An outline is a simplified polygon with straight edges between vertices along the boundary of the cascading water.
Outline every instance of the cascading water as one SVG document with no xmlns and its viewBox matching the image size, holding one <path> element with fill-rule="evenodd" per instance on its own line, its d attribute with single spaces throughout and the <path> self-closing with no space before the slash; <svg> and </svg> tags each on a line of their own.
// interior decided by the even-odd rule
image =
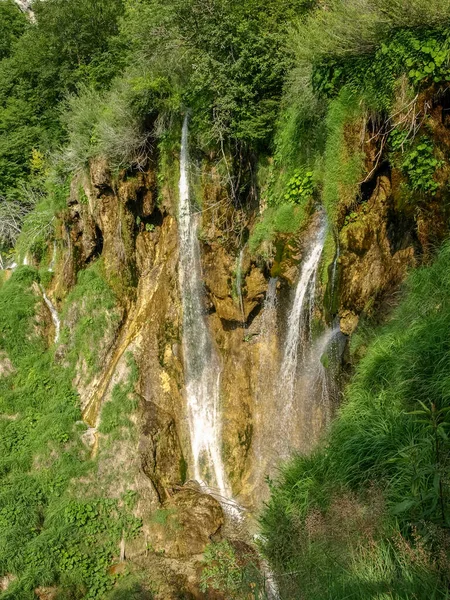
<svg viewBox="0 0 450 600">
<path fill-rule="evenodd" d="M 52 258 L 49 266 L 48 269 L 49 272 L 53 272 L 55 267 L 56 259 L 57 248 L 56 241 L 54 241 L 53 245 L 53 249 Z"/>
<path fill-rule="evenodd" d="M 295 381 L 297 372 L 299 348 L 305 333 L 304 329 L 305 321 L 305 308 L 308 307 L 308 328 L 311 322 L 311 315 L 313 308 L 316 283 L 316 277 L 325 241 L 326 229 L 325 217 L 321 217 L 320 225 L 316 232 L 309 251 L 303 263 L 299 280 L 296 289 L 293 305 L 288 318 L 287 334 L 280 375 L 280 383 L 288 410 L 294 399 Z M 304 345 L 310 341 L 309 331 Z"/>
<path fill-rule="evenodd" d="M 227 485 L 224 467 L 221 456 L 221 422 L 219 409 L 221 365 L 213 344 L 205 319 L 199 242 L 197 236 L 198 217 L 192 211 L 190 199 L 188 176 L 188 115 L 183 122 L 180 161 L 179 201 L 179 228 L 180 256 L 179 273 L 183 312 L 183 342 L 188 420 L 193 460 L 193 477 L 210 488 L 217 488 L 220 494 L 227 495 Z"/>
<path fill-rule="evenodd" d="M 51 301 L 46 294 L 44 288 L 40 286 L 41 291 L 44 301 L 48 308 L 51 314 L 55 329 L 54 344 L 58 343 L 60 334 L 60 320 L 56 309 Z"/>
</svg>

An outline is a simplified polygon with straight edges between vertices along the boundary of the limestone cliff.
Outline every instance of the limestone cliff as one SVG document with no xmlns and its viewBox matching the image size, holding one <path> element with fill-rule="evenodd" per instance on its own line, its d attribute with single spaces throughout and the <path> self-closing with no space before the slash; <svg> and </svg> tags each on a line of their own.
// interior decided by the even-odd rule
<svg viewBox="0 0 450 600">
<path fill-rule="evenodd" d="M 144 523 L 142 536 L 126 551 L 127 559 L 156 570 L 162 582 L 161 598 L 177 597 L 180 590 L 189 590 L 190 597 L 202 597 L 197 585 L 201 554 L 210 540 L 237 534 L 226 531 L 221 503 L 189 481 L 191 454 L 184 390 L 182 311 L 178 272 L 179 251 L 177 217 L 177 160 L 172 156 L 170 181 L 159 178 L 158 155 L 154 155 L 143 171 L 112 173 L 103 159 L 92 161 L 89 172 L 74 178 L 66 210 L 61 216 L 58 238 L 58 258 L 48 293 L 55 305 L 61 307 L 74 285 L 81 270 L 101 259 L 104 275 L 118 302 L 108 311 L 102 341 L 96 350 L 101 367 L 94 375 L 81 360 L 74 382 L 80 395 L 84 421 L 91 427 L 83 438 L 93 454 L 99 455 L 99 476 L 114 473 L 113 496 L 127 478 L 141 497 L 137 511 Z M 267 315 L 264 310 L 274 255 L 262 259 L 251 255 L 246 241 L 258 217 L 259 203 L 252 200 L 243 206 L 232 199 L 212 162 L 204 161 L 197 180 L 193 182 L 202 211 L 201 252 L 207 322 L 222 364 L 221 386 L 222 456 L 234 496 L 249 509 L 257 509 L 267 493 L 264 475 L 273 473 L 281 456 L 277 443 L 282 435 L 276 384 L 282 347 L 286 334 L 286 316 L 301 262 L 307 254 L 307 239 L 318 225 L 313 214 L 295 245 L 296 250 L 282 257 L 276 271 L 282 276 L 272 284 L 279 303 L 277 315 Z M 353 334 L 361 317 L 381 316 L 388 309 L 409 269 L 427 259 L 431 244 L 445 232 L 446 216 L 435 199 L 423 200 L 415 212 L 401 204 L 401 173 L 385 159 L 374 161 L 371 143 L 365 144 L 368 179 L 359 186 L 356 197 L 342 196 L 335 230 L 328 234 L 335 248 L 322 256 L 322 273 L 329 273 L 317 283 L 311 308 L 311 327 L 322 328 L 338 321 L 343 335 Z M 114 386 L 128 377 L 127 357 L 132 353 L 140 374 L 135 389 L 140 402 L 132 419 L 137 434 L 126 442 L 115 444 L 101 430 L 101 411 L 111 399 Z M 311 449 L 335 409 L 338 391 L 312 410 L 299 434 L 305 440 L 302 450 Z M 69 332 L 84 309 L 81 301 L 63 315 Z M 70 351 L 70 341 L 58 346 L 57 359 L 63 362 Z M 154 520 L 159 510 L 165 518 Z M 338 363 L 344 353 L 341 347 Z"/>
</svg>

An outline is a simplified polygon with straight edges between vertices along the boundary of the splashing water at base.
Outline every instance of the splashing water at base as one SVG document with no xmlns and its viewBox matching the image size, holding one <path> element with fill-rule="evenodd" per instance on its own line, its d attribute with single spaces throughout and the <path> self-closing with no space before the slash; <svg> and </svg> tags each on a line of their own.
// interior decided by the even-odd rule
<svg viewBox="0 0 450 600">
<path fill-rule="evenodd" d="M 190 199 L 188 176 L 188 115 L 183 122 L 180 163 L 179 200 L 179 222 L 180 256 L 179 273 L 183 312 L 183 341 L 186 387 L 187 407 L 193 463 L 193 476 L 197 481 L 205 483 L 208 488 L 217 488 L 222 495 L 227 495 L 227 483 L 221 455 L 221 418 L 219 409 L 221 365 L 213 344 L 205 319 L 199 242 L 197 236 L 198 217 L 193 214 Z"/>
</svg>

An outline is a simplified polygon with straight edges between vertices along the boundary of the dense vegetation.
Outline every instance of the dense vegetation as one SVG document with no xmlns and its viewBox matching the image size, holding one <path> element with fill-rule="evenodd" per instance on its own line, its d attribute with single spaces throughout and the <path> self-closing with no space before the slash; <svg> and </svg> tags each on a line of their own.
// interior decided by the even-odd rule
<svg viewBox="0 0 450 600">
<path fill-rule="evenodd" d="M 93 371 L 96 365 L 91 353 L 105 329 L 105 320 L 115 300 L 96 267 L 84 273 L 65 305 L 69 312 L 77 296 L 82 295 L 85 304 L 77 306 L 70 343 L 66 342 L 66 367 L 56 364 L 53 351 L 36 326 L 45 313 L 37 284 L 39 277 L 35 269 L 21 266 L 0 289 L 0 347 L 2 366 L 0 385 L 0 437 L 1 451 L 0 474 L 1 482 L 0 505 L 0 572 L 2 576 L 12 574 L 14 578 L 3 597 L 23 600 L 35 598 L 33 590 L 37 587 L 58 583 L 60 599 L 76 597 L 100 598 L 112 587 L 116 576 L 108 571 L 112 558 L 119 555 L 119 544 L 122 537 L 131 539 L 139 533 L 140 521 L 133 516 L 135 493 L 129 490 L 116 497 L 108 495 L 105 481 L 100 486 L 96 470 L 96 460 L 80 439 L 86 427 L 81 420 L 79 398 L 72 385 L 76 365 L 79 360 L 86 360 Z M 112 404 L 118 400 L 130 415 L 133 409 L 132 394 L 136 377 L 135 367 L 131 367 L 128 382 L 115 387 Z M 115 419 L 105 418 L 104 429 L 119 438 L 128 422 L 117 414 Z"/>
<path fill-rule="evenodd" d="M 266 552 L 280 577 L 282 598 L 293 598 L 449 598 L 450 509 L 449 460 L 450 395 L 448 384 L 450 353 L 448 332 L 450 325 L 450 247 L 447 242 L 432 266 L 416 270 L 408 280 L 403 299 L 390 320 L 380 331 L 367 331 L 354 341 L 355 345 L 365 346 L 365 354 L 347 391 L 346 400 L 322 447 L 310 457 L 297 457 L 284 467 L 280 482 L 272 489 L 272 498 L 262 518 Z"/>
</svg>

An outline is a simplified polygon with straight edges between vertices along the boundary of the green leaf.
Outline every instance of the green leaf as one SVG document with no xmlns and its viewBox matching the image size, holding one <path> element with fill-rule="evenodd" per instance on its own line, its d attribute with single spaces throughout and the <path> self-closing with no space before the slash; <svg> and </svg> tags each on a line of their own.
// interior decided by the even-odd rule
<svg viewBox="0 0 450 600">
<path fill-rule="evenodd" d="M 391 511 L 394 515 L 400 514 L 410 509 L 418 503 L 415 499 L 409 498 L 410 499 L 406 499 L 393 507 Z"/>
</svg>

